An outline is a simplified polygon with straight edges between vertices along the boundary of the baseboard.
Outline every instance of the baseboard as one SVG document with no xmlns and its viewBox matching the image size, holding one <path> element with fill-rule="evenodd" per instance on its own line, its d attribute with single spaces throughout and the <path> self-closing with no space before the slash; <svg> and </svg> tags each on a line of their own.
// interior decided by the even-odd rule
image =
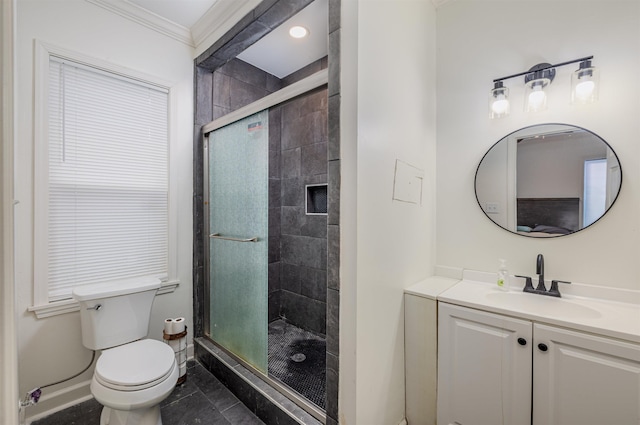
<svg viewBox="0 0 640 425">
<path fill-rule="evenodd" d="M 187 345 L 187 360 L 191 360 L 194 359 L 194 344 L 192 343 Z"/>
<path fill-rule="evenodd" d="M 42 396 L 38 404 L 26 408 L 26 425 L 30 425 L 32 422 L 43 418 L 92 398 L 89 387 L 92 380 L 87 380 L 73 385 L 53 392 Z"/>
</svg>

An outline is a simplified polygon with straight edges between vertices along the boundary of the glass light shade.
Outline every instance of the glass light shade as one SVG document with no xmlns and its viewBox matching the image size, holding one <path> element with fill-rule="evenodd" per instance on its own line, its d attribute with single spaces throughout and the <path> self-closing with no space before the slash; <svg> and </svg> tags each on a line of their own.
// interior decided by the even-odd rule
<svg viewBox="0 0 640 425">
<path fill-rule="evenodd" d="M 544 90 L 550 82 L 550 80 L 546 78 L 539 78 L 526 83 L 525 98 L 525 112 L 538 112 L 547 109 L 547 96 Z"/>
<path fill-rule="evenodd" d="M 510 111 L 509 94 L 509 90 L 507 87 L 503 87 L 501 82 L 497 82 L 495 88 L 490 91 L 489 100 L 489 110 L 490 118 L 493 119 L 503 117 L 509 115 Z"/>
<path fill-rule="evenodd" d="M 599 76 L 599 71 L 594 67 L 592 67 L 590 61 L 585 61 L 580 64 L 580 68 L 572 74 L 571 85 L 571 104 L 581 104 L 592 103 L 598 100 Z"/>
</svg>

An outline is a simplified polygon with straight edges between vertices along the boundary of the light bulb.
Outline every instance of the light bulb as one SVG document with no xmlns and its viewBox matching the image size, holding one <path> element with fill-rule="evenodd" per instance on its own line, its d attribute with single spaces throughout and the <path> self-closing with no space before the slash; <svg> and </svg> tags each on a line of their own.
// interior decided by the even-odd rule
<svg viewBox="0 0 640 425">
<path fill-rule="evenodd" d="M 593 93 L 595 86 L 595 82 L 588 80 L 578 83 L 575 88 L 575 95 L 578 100 L 582 101 L 586 101 Z"/>
<path fill-rule="evenodd" d="M 507 111 L 509 107 L 509 101 L 503 98 L 504 99 L 498 99 L 494 101 L 491 107 L 492 111 L 496 114 L 498 115 L 502 115 Z"/>
<path fill-rule="evenodd" d="M 546 95 L 541 87 L 537 87 L 530 93 L 529 98 L 529 105 L 531 109 L 536 110 L 540 109 L 543 105 L 546 98 Z"/>
<path fill-rule="evenodd" d="M 547 105 L 547 97 L 544 88 L 549 84 L 550 80 L 546 79 L 538 79 L 534 80 L 527 84 L 527 93 L 525 97 L 526 101 L 525 106 L 525 112 L 536 112 L 541 111 L 546 109 Z"/>
</svg>

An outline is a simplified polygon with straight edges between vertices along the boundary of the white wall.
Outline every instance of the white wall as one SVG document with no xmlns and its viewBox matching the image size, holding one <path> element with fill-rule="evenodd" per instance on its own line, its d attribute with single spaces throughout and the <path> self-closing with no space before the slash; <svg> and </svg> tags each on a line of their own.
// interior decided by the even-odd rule
<svg viewBox="0 0 640 425">
<path fill-rule="evenodd" d="M 438 7 L 437 26 L 438 49 L 437 58 L 438 109 L 437 114 L 437 264 L 494 272 L 499 258 L 507 258 L 512 274 L 534 275 L 536 254 L 545 254 L 545 270 L 548 278 L 640 290 L 640 274 L 637 263 L 640 246 L 640 145 L 637 138 L 640 133 L 640 82 L 637 71 L 640 67 L 640 3 L 636 0 L 564 1 L 526 0 L 455 0 Z M 565 123 L 584 127 L 596 133 L 609 143 L 619 156 L 623 172 L 622 189 L 617 201 L 606 216 L 584 232 L 553 239 L 533 239 L 514 235 L 497 227 L 480 210 L 474 196 L 474 174 L 478 163 L 488 148 L 499 139 L 519 128 L 546 122 Z M 511 89 L 512 108 L 510 116 L 496 120 L 488 119 L 488 95 L 493 79 L 524 71 L 541 62 L 557 63 L 591 55 L 595 56 L 593 64 L 600 68 L 600 100 L 596 105 L 569 106 L 570 74 L 578 67 L 574 65 L 558 68 L 555 80 L 550 87 L 548 110 L 534 115 L 523 112 L 523 79 L 516 78 L 505 82 Z"/>
<path fill-rule="evenodd" d="M 341 286 L 340 407 L 341 424 L 397 424 L 404 418 L 404 351 L 403 288 L 432 274 L 435 256 L 433 239 L 435 182 L 435 9 L 430 0 L 408 1 L 343 0 L 341 46 L 341 180 Z M 423 203 L 418 205 L 392 200 L 396 158 L 424 170 Z"/>
<path fill-rule="evenodd" d="M 83 0 L 48 1 L 44 0 L 20 0 L 17 5 L 17 131 L 15 185 L 16 197 L 19 201 L 15 213 L 16 245 L 16 276 L 19 341 L 19 384 L 21 394 L 33 388 L 66 378 L 78 372 L 90 361 L 91 353 L 81 345 L 79 313 L 69 313 L 39 320 L 26 309 L 33 304 L 33 157 L 34 39 L 172 82 L 178 108 L 171 113 L 177 114 L 177 127 L 171 132 L 177 137 L 176 150 L 172 151 L 171 160 L 178 163 L 179 226 L 177 247 L 179 287 L 174 293 L 158 296 L 153 307 L 150 337 L 161 339 L 163 318 L 182 316 L 188 318 L 188 327 L 192 330 L 192 191 L 193 77 L 192 48 L 121 17 Z M 86 382 L 92 375 L 92 370 L 70 382 L 46 388 L 41 403 L 28 409 L 28 416 L 37 416 L 50 409 L 56 409 L 90 393 Z"/>
<path fill-rule="evenodd" d="M 13 153 L 14 131 L 14 21 L 15 1 L 2 1 L 0 5 L 0 97 L 1 101 L 0 110 L 0 278 L 0 377 L 0 423 L 12 424 L 18 422 L 18 409 L 17 338 L 15 302 L 13 236 Z"/>
</svg>

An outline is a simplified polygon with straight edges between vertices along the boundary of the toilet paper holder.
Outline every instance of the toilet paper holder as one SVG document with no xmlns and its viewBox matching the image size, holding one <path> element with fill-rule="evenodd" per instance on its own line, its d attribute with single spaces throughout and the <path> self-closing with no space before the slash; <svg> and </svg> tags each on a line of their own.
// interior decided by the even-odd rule
<svg viewBox="0 0 640 425">
<path fill-rule="evenodd" d="M 174 334 L 168 333 L 163 329 L 163 339 L 167 344 L 171 346 L 174 351 L 176 357 L 176 361 L 179 368 L 179 377 L 176 384 L 177 386 L 185 382 L 187 377 L 186 372 L 187 348 L 186 340 L 187 332 L 187 328 L 185 325 L 184 331 Z"/>
</svg>

